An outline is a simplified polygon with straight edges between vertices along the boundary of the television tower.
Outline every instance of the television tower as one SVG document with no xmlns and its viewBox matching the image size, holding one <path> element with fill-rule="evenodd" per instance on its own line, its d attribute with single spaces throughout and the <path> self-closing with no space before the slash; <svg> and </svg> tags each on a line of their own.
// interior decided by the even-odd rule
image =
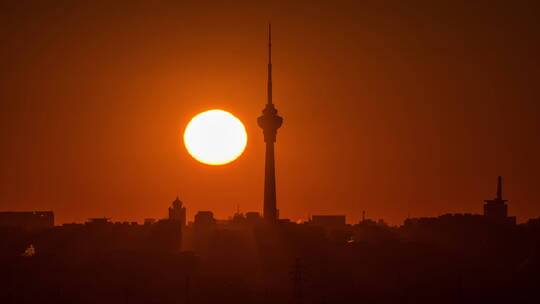
<svg viewBox="0 0 540 304">
<path fill-rule="evenodd" d="M 266 221 L 273 223 L 277 221 L 278 215 L 276 200 L 275 164 L 274 151 L 274 144 L 276 141 L 277 129 L 281 127 L 283 121 L 282 117 L 277 115 L 277 110 L 272 102 L 272 73 L 271 50 L 271 25 L 269 25 L 268 56 L 268 69 L 267 92 L 267 103 L 262 112 L 262 116 L 258 117 L 257 121 L 259 126 L 263 129 L 264 139 L 266 144 L 265 163 L 265 175 L 264 198 L 264 207 L 263 214 Z"/>
</svg>

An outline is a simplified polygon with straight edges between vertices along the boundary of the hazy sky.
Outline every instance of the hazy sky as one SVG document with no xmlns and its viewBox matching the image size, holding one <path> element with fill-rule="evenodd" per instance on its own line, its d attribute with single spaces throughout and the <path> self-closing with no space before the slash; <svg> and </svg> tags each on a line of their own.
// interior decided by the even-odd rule
<svg viewBox="0 0 540 304">
<path fill-rule="evenodd" d="M 117 220 L 139 220 L 148 217 L 166 217 L 166 209 L 177 194 L 184 201 L 190 218 L 199 210 L 213 210 L 219 219 L 233 214 L 238 203 L 242 211 L 262 211 L 264 155 L 262 132 L 255 123 L 266 101 L 266 54 L 267 22 L 273 21 L 274 102 L 284 120 L 276 145 L 278 201 L 281 216 L 295 220 L 314 214 L 348 214 L 348 222 L 357 222 L 363 209 L 369 218 L 382 218 L 397 225 L 407 216 L 433 216 L 450 212 L 481 213 L 483 201 L 494 197 L 497 174 L 505 177 L 505 195 L 509 200 L 509 212 L 520 220 L 540 216 L 540 9 L 537 1 L 382 1 L 229 2 L 214 5 L 209 2 L 59 1 L 3 1 L 0 5 L 0 169 L 0 210 L 55 210 L 58 223 L 84 220 L 89 217 L 107 216 Z M 246 152 L 232 164 L 213 168 L 196 162 L 186 152 L 181 138 L 186 123 L 197 113 L 214 108 L 227 109 L 243 121 L 249 134 Z"/>
</svg>

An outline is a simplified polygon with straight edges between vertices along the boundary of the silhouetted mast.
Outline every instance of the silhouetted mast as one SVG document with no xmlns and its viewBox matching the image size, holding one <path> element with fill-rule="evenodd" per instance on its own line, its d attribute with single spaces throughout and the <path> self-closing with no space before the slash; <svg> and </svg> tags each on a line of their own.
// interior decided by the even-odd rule
<svg viewBox="0 0 540 304">
<path fill-rule="evenodd" d="M 498 176 L 497 193 L 497 200 L 502 200 L 502 176 Z"/>
</svg>

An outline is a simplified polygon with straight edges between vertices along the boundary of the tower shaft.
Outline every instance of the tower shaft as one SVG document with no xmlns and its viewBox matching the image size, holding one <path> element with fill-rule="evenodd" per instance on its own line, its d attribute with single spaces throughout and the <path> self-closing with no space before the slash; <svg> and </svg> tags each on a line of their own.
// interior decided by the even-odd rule
<svg viewBox="0 0 540 304">
<path fill-rule="evenodd" d="M 276 190 L 275 167 L 274 148 L 274 144 L 274 142 L 266 143 L 265 168 L 265 175 L 264 198 L 264 218 L 270 221 L 274 221 L 278 218 L 277 209 Z"/>
</svg>

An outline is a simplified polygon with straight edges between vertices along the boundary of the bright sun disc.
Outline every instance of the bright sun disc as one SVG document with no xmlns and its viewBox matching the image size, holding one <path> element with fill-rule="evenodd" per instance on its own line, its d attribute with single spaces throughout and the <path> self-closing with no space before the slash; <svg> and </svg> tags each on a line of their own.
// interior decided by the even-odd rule
<svg viewBox="0 0 540 304">
<path fill-rule="evenodd" d="M 211 165 L 222 165 L 231 162 L 240 156 L 243 152 L 247 143 L 247 134 L 244 126 L 240 120 L 228 112 L 220 110 L 210 110 L 196 115 L 188 124 L 184 133 L 184 143 L 188 151 L 194 158 L 200 162 Z"/>
</svg>

